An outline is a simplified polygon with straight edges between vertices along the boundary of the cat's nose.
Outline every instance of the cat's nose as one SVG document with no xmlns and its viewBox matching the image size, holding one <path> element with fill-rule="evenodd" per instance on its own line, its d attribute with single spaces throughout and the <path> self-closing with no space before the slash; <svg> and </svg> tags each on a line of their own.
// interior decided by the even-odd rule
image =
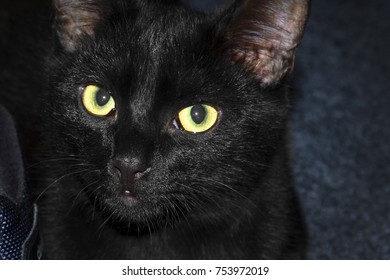
<svg viewBox="0 0 390 280">
<path fill-rule="evenodd" d="M 114 172 L 119 179 L 121 187 L 122 194 L 126 195 L 133 196 L 135 192 L 135 186 L 136 182 L 140 180 L 147 174 L 151 171 L 151 168 L 139 162 L 133 162 L 125 160 L 113 160 L 112 163 L 112 168 Z"/>
</svg>

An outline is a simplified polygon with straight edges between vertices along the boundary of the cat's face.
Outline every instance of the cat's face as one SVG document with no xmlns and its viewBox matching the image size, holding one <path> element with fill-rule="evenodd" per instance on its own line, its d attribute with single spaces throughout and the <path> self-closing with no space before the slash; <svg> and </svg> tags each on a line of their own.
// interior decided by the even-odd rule
<svg viewBox="0 0 390 280">
<path fill-rule="evenodd" d="M 121 12 L 103 14 L 103 9 L 93 19 L 93 32 L 88 29 L 82 37 L 69 39 L 67 27 L 62 26 L 62 49 L 57 52 L 57 59 L 52 62 L 52 91 L 48 96 L 47 121 L 51 135 L 46 142 L 54 150 L 52 158 L 73 155 L 75 161 L 65 161 L 60 173 L 56 168 L 59 178 L 63 174 L 71 174 L 72 180 L 65 179 L 59 189 L 85 204 L 93 205 L 114 225 L 122 230 L 153 228 L 193 215 L 210 223 L 216 217 L 233 215 L 251 208 L 251 197 L 260 191 L 256 186 L 279 146 L 283 144 L 289 104 L 285 87 L 274 76 L 273 85 L 265 78 L 263 84 L 244 63 L 235 64 L 219 52 L 223 30 L 228 27 L 218 17 L 204 16 L 176 7 L 135 3 L 128 5 L 122 4 Z"/>
</svg>

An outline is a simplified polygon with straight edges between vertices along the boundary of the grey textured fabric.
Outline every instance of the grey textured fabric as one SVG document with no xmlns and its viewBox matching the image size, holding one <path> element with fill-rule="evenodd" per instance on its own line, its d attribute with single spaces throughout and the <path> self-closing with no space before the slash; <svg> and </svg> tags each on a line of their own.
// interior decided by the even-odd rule
<svg viewBox="0 0 390 280">
<path fill-rule="evenodd" d="M 388 92 L 390 84 L 390 62 L 388 55 L 390 48 L 390 2 L 386 0 L 366 1 L 362 0 L 328 1 L 313 0 L 312 5 L 312 13 L 305 37 L 298 54 L 296 78 L 297 93 L 292 123 L 293 149 L 296 184 L 300 194 L 309 227 L 310 237 L 309 258 L 320 259 L 390 259 L 390 96 Z"/>
<path fill-rule="evenodd" d="M 36 224 L 36 210 L 33 205 L 28 196 L 28 192 L 26 188 L 23 164 L 23 157 L 21 152 L 15 127 L 12 118 L 6 110 L 0 106 L 0 259 L 15 260 L 26 258 L 37 258 L 37 242 L 38 236 Z"/>
</svg>

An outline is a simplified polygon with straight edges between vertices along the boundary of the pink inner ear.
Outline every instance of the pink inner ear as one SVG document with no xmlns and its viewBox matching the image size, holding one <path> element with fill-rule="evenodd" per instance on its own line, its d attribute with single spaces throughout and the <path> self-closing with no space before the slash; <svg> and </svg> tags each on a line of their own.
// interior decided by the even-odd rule
<svg viewBox="0 0 390 280">
<path fill-rule="evenodd" d="M 292 68 L 294 63 L 294 54 L 290 54 L 286 52 L 283 54 L 279 52 L 275 53 L 273 49 L 258 49 L 257 52 L 253 50 L 231 49 L 224 54 L 231 58 L 233 63 L 238 63 L 242 64 L 245 68 L 253 74 L 255 78 L 261 81 L 262 85 L 266 86 L 274 84 L 281 80 Z"/>
<path fill-rule="evenodd" d="M 96 1 L 80 0 L 54 0 L 57 16 L 57 22 L 59 39 L 66 51 L 74 51 L 83 36 L 93 36 L 95 28 L 102 19 L 102 12 Z"/>
<path fill-rule="evenodd" d="M 290 72 L 293 67 L 294 61 L 295 50 L 302 37 L 308 14 L 309 0 L 247 0 L 238 11 L 238 13 L 222 37 L 220 49 L 223 55 L 229 59 L 233 63 L 240 63 L 249 71 L 265 86 L 275 84 L 281 80 L 284 76 Z"/>
</svg>

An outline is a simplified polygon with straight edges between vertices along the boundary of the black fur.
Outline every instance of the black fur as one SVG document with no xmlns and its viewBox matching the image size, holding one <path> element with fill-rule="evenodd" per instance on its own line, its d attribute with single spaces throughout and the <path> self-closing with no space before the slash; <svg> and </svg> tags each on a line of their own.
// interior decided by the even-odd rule
<svg viewBox="0 0 390 280">
<path fill-rule="evenodd" d="M 264 86 L 248 69 L 239 63 L 232 64 L 229 58 L 219 54 L 217 40 L 228 26 L 218 15 L 206 15 L 188 10 L 168 1 L 118 1 L 105 1 L 100 20 L 93 27 L 93 34 L 82 33 L 71 45 L 63 42 L 68 38 L 58 26 L 62 24 L 54 14 L 41 20 L 37 16 L 35 26 L 43 26 L 35 33 L 29 30 L 29 42 L 15 49 L 10 47 L 10 39 L 2 45 L 2 52 L 13 53 L 8 56 L 0 55 L 2 61 L 7 59 L 10 69 L 0 71 L 0 83 L 3 87 L 4 101 L 20 123 L 21 133 L 29 133 L 24 142 L 33 146 L 29 155 L 31 180 L 40 210 L 40 225 L 46 256 L 52 259 L 287 259 L 304 257 L 305 231 L 291 180 L 288 151 L 287 124 L 290 106 L 290 91 L 285 79 L 272 86 Z M 191 134 L 175 129 L 171 122 L 182 108 L 199 103 L 211 104 L 221 111 L 219 123 L 207 133 Z M 112 168 L 112 162 L 117 158 L 135 159 L 150 167 L 151 171 L 138 182 L 135 189 L 136 202 L 130 201 L 119 194 L 119 181 Z M 110 91 L 116 100 L 117 109 L 115 118 L 97 118 L 88 114 L 81 104 L 81 88 L 89 84 L 96 84 Z M 18 29 L 8 36 L 16 39 L 23 32 Z M 35 133 L 31 134 L 31 126 L 37 123 Z M 26 69 L 16 65 L 21 59 Z M 16 103 L 16 97 L 25 101 Z M 34 135 L 34 141 L 27 141 Z"/>
</svg>

